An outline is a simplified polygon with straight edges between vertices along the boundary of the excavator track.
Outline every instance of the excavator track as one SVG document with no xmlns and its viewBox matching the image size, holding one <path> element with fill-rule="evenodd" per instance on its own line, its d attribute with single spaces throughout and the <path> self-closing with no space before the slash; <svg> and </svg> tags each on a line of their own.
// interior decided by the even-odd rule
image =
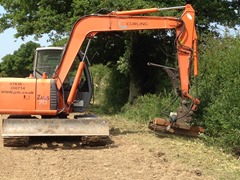
<svg viewBox="0 0 240 180">
<path fill-rule="evenodd" d="M 6 147 L 27 147 L 29 144 L 30 138 L 28 137 L 4 137 L 3 140 L 3 145 Z"/>
<path fill-rule="evenodd" d="M 82 146 L 88 146 L 92 147 L 99 146 L 105 146 L 109 144 L 110 142 L 110 138 L 107 136 L 84 136 L 82 137 L 81 138 Z"/>
<path fill-rule="evenodd" d="M 84 136 L 82 137 L 78 137 L 80 138 L 81 146 L 84 147 L 103 147 L 111 143 L 110 138 L 107 136 Z M 30 137 L 6 137 L 4 138 L 3 139 L 3 143 L 5 147 L 28 147 L 30 144 Z"/>
</svg>

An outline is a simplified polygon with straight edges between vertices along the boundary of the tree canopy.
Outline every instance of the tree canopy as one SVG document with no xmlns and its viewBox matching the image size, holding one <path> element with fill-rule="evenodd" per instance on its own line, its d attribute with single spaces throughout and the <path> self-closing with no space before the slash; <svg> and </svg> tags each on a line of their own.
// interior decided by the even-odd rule
<svg viewBox="0 0 240 180">
<path fill-rule="evenodd" d="M 9 54 L 3 57 L 2 61 L 0 64 L 0 72 L 1 76 L 10 77 L 28 77 L 31 72 L 32 74 L 33 70 L 33 66 L 34 52 L 36 48 L 40 46 L 40 45 L 31 41 L 27 43 L 22 45 L 21 45 L 19 49 L 15 51 L 14 52 L 13 54 Z"/>
<path fill-rule="evenodd" d="M 67 0 L 69 1 L 59 0 L 54 1 L 40 0 L 37 1 L 33 0 L 1 0 L 0 5 L 4 7 L 6 13 L 2 14 L 0 18 L 0 33 L 9 28 L 16 28 L 17 30 L 16 37 L 24 37 L 30 35 L 35 35 L 37 38 L 46 33 L 52 36 L 56 35 L 57 36 L 69 33 L 75 21 L 82 16 L 97 12 L 102 13 L 113 10 L 124 10 L 155 7 L 162 7 L 181 6 L 189 3 L 193 5 L 197 15 L 196 19 L 199 29 L 203 30 L 207 30 L 211 24 L 209 23 L 218 23 L 222 25 L 226 25 L 232 27 L 239 23 L 239 10 L 240 2 L 235 0 L 231 1 L 222 0 L 220 1 L 197 0 L 199 1 L 187 0 L 179 0 L 175 1 L 165 0 L 160 1 L 150 0 L 134 0 L 130 1 L 126 0 L 117 1 L 105 0 L 100 1 L 98 0 Z M 174 14 L 168 13 L 166 15 L 172 15 Z"/>
</svg>

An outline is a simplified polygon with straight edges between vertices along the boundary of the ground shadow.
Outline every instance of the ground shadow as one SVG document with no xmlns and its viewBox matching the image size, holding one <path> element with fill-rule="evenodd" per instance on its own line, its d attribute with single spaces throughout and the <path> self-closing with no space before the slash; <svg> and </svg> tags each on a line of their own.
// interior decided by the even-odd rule
<svg viewBox="0 0 240 180">
<path fill-rule="evenodd" d="M 105 137 L 101 139 L 97 140 L 88 141 L 88 139 L 77 136 L 63 137 L 59 136 L 61 137 L 31 137 L 29 143 L 30 144 L 26 147 L 13 147 L 10 149 L 17 150 L 31 150 L 35 149 L 50 150 L 59 150 L 57 149 L 66 150 L 70 150 L 89 149 L 102 149 L 107 148 L 114 147 L 114 143 L 109 137 Z"/>
</svg>

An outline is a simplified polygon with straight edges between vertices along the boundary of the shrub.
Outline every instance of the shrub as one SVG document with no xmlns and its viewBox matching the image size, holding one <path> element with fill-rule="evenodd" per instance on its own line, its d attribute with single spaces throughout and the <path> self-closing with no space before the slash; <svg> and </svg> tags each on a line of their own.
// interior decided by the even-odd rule
<svg viewBox="0 0 240 180">
<path fill-rule="evenodd" d="M 122 109 L 122 116 L 133 121 L 138 122 L 144 123 L 148 122 L 154 118 L 155 117 L 168 117 L 169 112 L 173 110 L 176 110 L 176 103 L 172 106 L 169 107 L 169 109 L 165 109 L 173 102 L 173 97 L 171 96 L 171 92 L 167 93 L 161 94 L 158 95 L 154 94 L 147 94 L 143 96 L 139 96 L 133 103 L 134 104 L 127 103 Z"/>
<path fill-rule="evenodd" d="M 98 111 L 102 113 L 106 113 L 110 114 L 119 112 L 120 111 L 122 106 L 127 102 L 128 98 L 128 88 L 129 86 L 127 77 L 116 70 L 117 69 L 111 68 L 111 69 L 106 66 L 99 64 L 92 67 L 91 66 L 91 71 L 93 76 L 95 91 L 95 103 L 99 106 Z"/>
<path fill-rule="evenodd" d="M 240 41 L 239 37 L 235 38 L 230 37 L 226 37 L 223 39 L 211 39 L 205 47 L 205 50 L 203 54 L 200 58 L 200 68 L 201 72 L 199 85 L 200 89 L 201 104 L 200 109 L 201 113 L 199 118 L 203 119 L 208 135 L 212 136 L 214 140 L 213 142 L 228 150 L 240 149 L 240 102 L 239 104 L 240 96 L 240 60 L 239 56 L 240 48 Z"/>
</svg>

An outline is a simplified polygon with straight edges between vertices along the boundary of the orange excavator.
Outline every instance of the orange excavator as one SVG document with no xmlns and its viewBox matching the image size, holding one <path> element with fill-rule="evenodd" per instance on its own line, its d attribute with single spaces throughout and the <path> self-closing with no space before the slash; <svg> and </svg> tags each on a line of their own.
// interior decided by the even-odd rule
<svg viewBox="0 0 240 180">
<path fill-rule="evenodd" d="M 196 110 L 198 104 L 200 103 L 198 99 L 189 94 L 190 82 L 191 66 L 194 66 L 194 75 L 197 86 L 198 67 L 197 44 L 197 38 L 194 20 L 195 14 L 194 10 L 190 4 L 184 6 L 165 8 L 155 8 L 125 11 L 114 11 L 107 14 L 94 14 L 82 17 L 74 25 L 65 48 L 57 47 L 39 48 L 36 50 L 33 74 L 26 78 L 0 78 L 0 114 L 10 115 L 2 121 L 2 134 L 5 146 L 17 145 L 15 140 L 18 140 L 18 145 L 26 144 L 31 136 L 69 136 L 92 137 L 94 136 L 103 137 L 109 136 L 109 131 L 108 122 L 105 120 L 86 113 L 86 109 L 90 102 L 93 91 L 93 86 L 91 76 L 88 69 L 89 65 L 87 54 L 90 44 L 92 38 L 102 32 L 172 29 L 176 29 L 176 44 L 177 50 L 178 68 L 174 69 L 168 68 L 164 68 L 171 78 L 175 86 L 176 91 L 181 98 L 181 108 L 176 112 L 170 113 L 170 120 L 166 120 L 159 118 L 155 118 L 149 125 L 150 129 L 176 133 L 180 130 L 184 135 L 188 132 L 195 134 L 203 130 L 199 127 L 194 127 L 185 123 L 191 119 L 192 111 Z M 181 17 L 150 16 L 146 14 L 166 10 L 180 10 L 183 9 Z M 82 52 L 83 41 L 88 38 L 89 40 L 84 51 Z M 158 64 L 148 63 L 148 65 L 159 66 Z"/>
</svg>

